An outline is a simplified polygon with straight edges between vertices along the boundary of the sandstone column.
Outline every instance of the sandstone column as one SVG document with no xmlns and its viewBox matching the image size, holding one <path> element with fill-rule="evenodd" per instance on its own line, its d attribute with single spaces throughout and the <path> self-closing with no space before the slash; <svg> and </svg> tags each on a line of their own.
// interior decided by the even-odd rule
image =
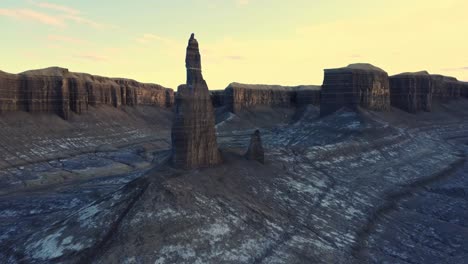
<svg viewBox="0 0 468 264">
<path fill-rule="evenodd" d="M 179 86 L 176 97 L 175 118 L 172 129 L 172 161 L 174 166 L 178 168 L 192 169 L 212 166 L 221 163 L 221 158 L 217 144 L 215 130 L 215 121 L 213 108 L 207 85 L 202 75 L 201 66 L 201 58 L 197 41 L 192 34 L 188 44 L 186 56 L 187 84 Z"/>
</svg>

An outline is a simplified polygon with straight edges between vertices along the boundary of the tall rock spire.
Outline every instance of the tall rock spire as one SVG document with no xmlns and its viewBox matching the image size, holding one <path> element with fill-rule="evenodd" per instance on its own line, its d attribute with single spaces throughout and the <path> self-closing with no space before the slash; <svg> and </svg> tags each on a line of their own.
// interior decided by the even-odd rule
<svg viewBox="0 0 468 264">
<path fill-rule="evenodd" d="M 172 129 L 172 144 L 173 154 L 172 159 L 174 166 L 179 168 L 190 169 L 205 167 L 210 167 L 215 165 L 221 163 L 221 158 L 216 141 L 214 112 L 208 88 L 201 71 L 201 58 L 198 43 L 193 33 L 189 40 L 187 49 L 186 58 L 187 81 L 186 85 L 179 85 L 176 98 L 176 109 L 175 118 Z"/>
<path fill-rule="evenodd" d="M 202 76 L 201 69 L 201 56 L 199 50 L 199 46 L 198 42 L 195 38 L 193 33 L 192 33 L 188 43 L 186 54 L 186 58 L 187 82 L 186 80 L 187 85 L 194 84 L 192 83 L 198 82 L 202 82 L 204 81 Z"/>
</svg>

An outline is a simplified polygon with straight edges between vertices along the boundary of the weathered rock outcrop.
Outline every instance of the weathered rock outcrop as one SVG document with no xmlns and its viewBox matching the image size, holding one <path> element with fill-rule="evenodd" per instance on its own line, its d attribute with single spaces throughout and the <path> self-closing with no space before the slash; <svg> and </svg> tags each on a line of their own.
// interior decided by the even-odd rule
<svg viewBox="0 0 468 264">
<path fill-rule="evenodd" d="M 297 107 L 308 105 L 311 104 L 316 106 L 320 105 L 321 93 L 321 86 L 307 85 L 303 85 L 305 86 L 298 86 L 294 88 L 293 101 Z"/>
<path fill-rule="evenodd" d="M 434 103 L 447 103 L 454 99 L 458 99 L 464 96 L 464 90 L 465 84 L 459 81 L 455 78 L 441 75 L 430 74 L 426 71 L 420 71 L 422 72 L 408 73 L 404 73 L 393 76 L 390 77 L 391 95 L 391 101 L 392 105 L 399 108 L 412 113 L 415 113 L 419 111 L 432 111 L 432 107 Z"/>
<path fill-rule="evenodd" d="M 258 85 L 250 84 L 232 83 L 224 90 L 224 104 L 227 106 L 228 110 L 234 113 L 257 106 L 262 105 L 268 106 L 287 107 L 295 106 L 296 103 L 301 105 L 310 104 L 318 104 L 317 98 L 320 98 L 320 86 L 291 86 L 269 85 Z"/>
<path fill-rule="evenodd" d="M 431 111 L 433 98 L 433 81 L 431 75 L 425 71 L 412 73 L 404 73 L 396 75 L 390 77 L 391 97 L 391 103 L 392 105 L 408 112 L 413 113 L 420 111 Z"/>
<path fill-rule="evenodd" d="M 245 155 L 245 157 L 249 160 L 255 160 L 264 163 L 264 151 L 259 130 L 257 130 L 252 134 L 249 147 Z"/>
<path fill-rule="evenodd" d="M 433 99 L 437 102 L 446 103 L 453 99 L 457 99 L 457 98 L 461 97 L 461 91 L 462 83 L 455 78 L 441 75 L 431 75 L 432 82 L 433 86 Z"/>
<path fill-rule="evenodd" d="M 254 85 L 235 83 L 231 83 L 225 90 L 225 101 L 229 111 L 236 113 L 249 108 L 259 105 L 290 107 L 292 100 L 292 90 L 288 87 L 276 85 Z"/>
<path fill-rule="evenodd" d="M 187 84 L 179 86 L 176 97 L 176 109 L 175 118 L 172 129 L 172 137 L 173 155 L 172 160 L 175 167 L 180 168 L 191 169 L 203 167 L 209 167 L 221 163 L 221 159 L 216 140 L 214 111 L 207 85 L 202 75 L 201 66 L 201 60 L 197 41 L 193 33 L 188 43 L 186 59 L 187 79 Z"/>
<path fill-rule="evenodd" d="M 116 107 L 123 105 L 135 106 L 140 105 L 151 105 L 163 107 L 171 107 L 174 100 L 173 91 L 156 84 L 146 84 L 127 79 L 109 78 L 82 73 L 73 73 L 63 68 L 53 67 L 44 69 L 28 71 L 18 74 L 10 74 L 0 71 L 0 112 L 23 111 L 31 112 L 54 113 L 67 120 L 71 111 L 78 114 L 88 111 L 88 106 L 109 105 Z"/>
<path fill-rule="evenodd" d="M 385 111 L 390 109 L 390 88 L 388 74 L 381 69 L 369 64 L 352 64 L 346 67 L 335 69 L 326 69 L 321 94 L 320 109 L 321 107 L 321 116 L 330 114 L 343 107 L 354 109 L 360 106 L 367 109 L 381 111 Z"/>
<path fill-rule="evenodd" d="M 165 105 L 167 108 L 171 108 L 174 105 L 175 101 L 175 94 L 173 89 L 166 89 L 165 91 L 166 95 L 165 100 Z"/>
<path fill-rule="evenodd" d="M 213 90 L 209 92 L 211 93 L 210 94 L 213 106 L 216 107 L 220 107 L 224 105 L 224 90 Z"/>
<path fill-rule="evenodd" d="M 468 98 L 468 82 L 460 82 L 461 90 L 461 96 L 463 97 Z"/>
</svg>

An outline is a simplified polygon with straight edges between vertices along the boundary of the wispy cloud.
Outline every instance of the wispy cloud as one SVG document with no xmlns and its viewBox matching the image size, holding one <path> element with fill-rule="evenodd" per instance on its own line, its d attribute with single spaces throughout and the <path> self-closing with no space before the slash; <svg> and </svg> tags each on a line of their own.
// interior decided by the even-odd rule
<svg viewBox="0 0 468 264">
<path fill-rule="evenodd" d="M 89 42 L 83 39 L 71 37 L 59 35 L 48 35 L 47 38 L 48 40 L 56 42 L 62 42 L 74 44 L 78 44 L 82 45 L 83 44 L 88 44 Z"/>
<path fill-rule="evenodd" d="M 465 66 L 463 67 L 447 68 L 440 69 L 443 71 L 468 71 L 468 66 Z"/>
<path fill-rule="evenodd" d="M 31 2 L 35 5 L 42 8 L 49 9 L 62 12 L 69 14 L 76 15 L 80 13 L 80 11 L 74 8 L 62 5 L 58 5 L 53 3 L 45 2 L 38 2 L 40 3 Z"/>
<path fill-rule="evenodd" d="M 109 59 L 108 57 L 103 55 L 91 53 L 87 53 L 83 54 L 79 54 L 74 56 L 75 58 L 87 60 L 98 62 L 102 62 L 110 60 Z"/>
<path fill-rule="evenodd" d="M 111 26 L 100 23 L 83 16 L 81 11 L 77 9 L 63 5 L 59 5 L 47 2 L 38 2 L 28 1 L 29 4 L 36 8 L 30 9 L 17 8 L 5 9 L 0 8 L 0 16 L 5 16 L 21 20 L 27 20 L 62 28 L 67 27 L 70 22 L 91 27 L 97 29 L 101 29 L 110 28 Z M 38 8 L 40 10 L 34 10 Z"/>
<path fill-rule="evenodd" d="M 238 55 L 230 55 L 225 57 L 228 59 L 231 60 L 242 60 L 246 59 L 242 56 Z"/>
<path fill-rule="evenodd" d="M 109 26 L 86 18 L 81 16 L 75 15 L 64 15 L 63 17 L 76 23 L 89 26 L 96 29 L 104 29 L 108 27 L 110 27 Z"/>
<path fill-rule="evenodd" d="M 151 42 L 156 41 L 162 42 L 166 44 L 173 43 L 174 41 L 168 38 L 162 37 L 154 34 L 148 33 L 146 33 L 142 36 L 136 39 L 137 42 L 142 43 L 147 43 Z"/>
<path fill-rule="evenodd" d="M 241 6 L 245 6 L 249 4 L 251 0 L 235 0 L 236 5 Z"/>
<path fill-rule="evenodd" d="M 4 16 L 9 17 L 20 20 L 26 20 L 31 21 L 62 28 L 66 27 L 66 23 L 62 18 L 29 9 L 6 9 L 0 8 L 0 16 Z"/>
<path fill-rule="evenodd" d="M 86 25 L 96 29 L 103 29 L 107 26 L 103 24 L 90 19 L 83 16 L 81 11 L 72 7 L 67 6 L 63 5 L 58 5 L 53 3 L 45 2 L 30 2 L 34 5 L 46 9 L 60 12 L 59 17 L 60 17 L 66 20 L 74 22 L 78 24 Z"/>
</svg>

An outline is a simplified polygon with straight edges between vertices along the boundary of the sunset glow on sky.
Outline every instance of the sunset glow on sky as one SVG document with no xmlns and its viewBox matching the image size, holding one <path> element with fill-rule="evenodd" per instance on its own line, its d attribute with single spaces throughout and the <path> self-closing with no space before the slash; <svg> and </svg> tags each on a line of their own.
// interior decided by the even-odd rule
<svg viewBox="0 0 468 264">
<path fill-rule="evenodd" d="M 390 75 L 402 72 L 426 70 L 468 81 L 468 0 L 429 0 L 425 1 L 405 0 L 292 0 L 288 1 L 270 0 L 136 0 L 132 1 L 90 0 L 49 0 L 1 0 L 0 5 L 0 23 L 2 30 L 2 42 L 0 70 L 13 73 L 52 66 L 64 67 L 76 72 L 82 72 L 111 77 L 125 77 L 175 88 L 185 81 L 185 49 L 190 33 L 194 32 L 201 46 L 203 73 L 211 89 L 223 89 L 231 82 L 295 85 L 302 84 L 321 84 L 323 79 L 323 69 L 345 66 L 359 61 L 371 63 L 387 71 Z"/>
</svg>

